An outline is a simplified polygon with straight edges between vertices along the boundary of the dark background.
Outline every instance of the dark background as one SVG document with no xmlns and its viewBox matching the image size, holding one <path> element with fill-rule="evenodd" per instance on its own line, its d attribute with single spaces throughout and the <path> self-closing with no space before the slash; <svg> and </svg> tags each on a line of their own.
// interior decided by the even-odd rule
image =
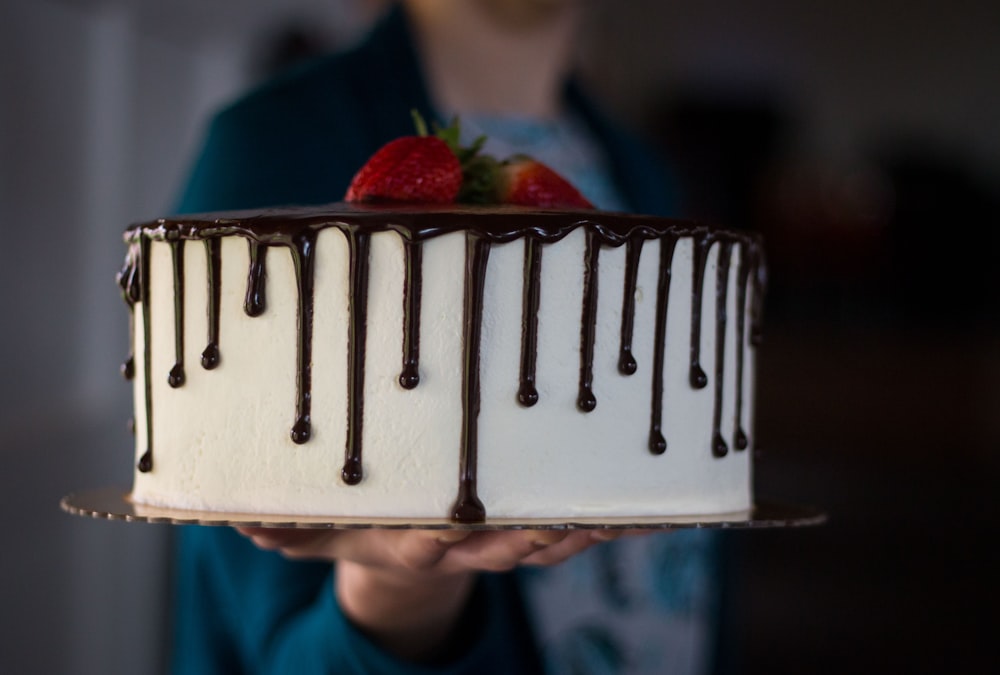
<svg viewBox="0 0 1000 675">
<path fill-rule="evenodd" d="M 797 164 L 790 158 L 808 122 L 792 103 L 795 91 L 728 90 L 700 85 L 665 91 L 659 105 L 647 111 L 646 128 L 676 162 L 692 215 L 764 233 L 770 271 L 765 340 L 759 351 L 757 495 L 822 506 L 830 522 L 818 530 L 729 533 L 734 591 L 729 600 L 731 642 L 720 670 L 747 673 L 990 672 L 999 661 L 990 639 L 996 626 L 996 533 L 1000 398 L 1000 283 L 997 261 L 1000 196 L 996 173 L 979 166 L 946 131 L 918 133 L 887 125 L 859 143 L 851 166 Z"/>
<path fill-rule="evenodd" d="M 1000 191 L 1000 46 L 1000 5 L 982 0 L 916 5 L 904 2 L 667 2 L 586 2 L 592 17 L 580 53 L 583 79 L 614 113 L 645 134 L 671 158 L 686 195 L 684 214 L 765 234 L 770 272 L 764 343 L 759 349 L 757 493 L 770 498 L 822 506 L 830 521 L 821 528 L 726 533 L 732 584 L 722 670 L 728 673 L 991 672 L 997 557 L 993 551 L 1000 428 L 1000 323 L 996 266 Z M 159 2 L 151 0 L 5 0 L 0 9 L 0 287 L 0 462 L 0 506 L 10 522 L 1 561 L 0 670 L 7 673 L 155 673 L 164 661 L 169 528 L 76 520 L 57 511 L 58 498 L 76 488 L 129 483 L 129 392 L 116 373 L 126 349 L 126 315 L 112 285 L 124 225 L 168 209 L 211 109 L 286 59 L 350 43 L 382 4 L 366 0 Z"/>
</svg>

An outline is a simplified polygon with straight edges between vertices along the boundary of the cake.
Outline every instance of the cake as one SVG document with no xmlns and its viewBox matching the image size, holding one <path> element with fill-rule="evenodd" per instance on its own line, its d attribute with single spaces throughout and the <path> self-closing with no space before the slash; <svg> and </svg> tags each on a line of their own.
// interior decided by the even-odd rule
<svg viewBox="0 0 1000 675">
<path fill-rule="evenodd" d="M 183 216 L 134 225 L 126 231 L 127 257 L 119 281 L 131 313 L 132 352 L 122 370 L 134 382 L 136 471 L 130 498 L 137 503 L 185 510 L 356 518 L 445 519 L 468 523 L 505 519 L 582 519 L 739 513 L 752 507 L 754 348 L 759 332 L 763 269 L 760 241 L 753 235 L 669 219 L 592 211 L 489 206 L 336 205 Z"/>
</svg>

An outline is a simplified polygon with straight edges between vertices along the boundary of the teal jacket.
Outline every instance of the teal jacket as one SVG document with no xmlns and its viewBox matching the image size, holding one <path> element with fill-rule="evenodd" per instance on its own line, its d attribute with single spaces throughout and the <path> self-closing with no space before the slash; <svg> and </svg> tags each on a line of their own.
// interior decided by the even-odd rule
<svg viewBox="0 0 1000 675">
<path fill-rule="evenodd" d="M 466 647 L 449 662 L 420 669 L 396 660 L 380 650 L 348 622 L 335 602 L 332 565 L 287 561 L 276 554 L 259 550 L 229 528 L 191 527 L 180 529 L 172 671 L 186 675 L 205 673 L 383 673 L 531 673 L 541 669 L 514 575 L 483 575 L 475 592 Z M 396 137 L 413 133 L 409 110 L 416 108 L 428 119 L 439 119 L 428 99 L 403 12 L 397 8 L 379 24 L 364 43 L 351 51 L 319 59 L 262 85 L 216 115 L 177 210 L 184 213 L 339 201 L 355 172 L 378 147 Z M 661 167 L 642 145 L 609 123 L 571 83 L 565 90 L 566 101 L 605 148 L 617 188 L 635 211 L 668 216 L 674 208 L 672 185 Z"/>
</svg>

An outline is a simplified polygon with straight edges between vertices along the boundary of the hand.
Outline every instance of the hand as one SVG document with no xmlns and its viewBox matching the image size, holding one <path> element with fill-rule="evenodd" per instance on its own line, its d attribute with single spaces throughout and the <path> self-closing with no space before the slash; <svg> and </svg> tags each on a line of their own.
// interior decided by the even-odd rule
<svg viewBox="0 0 1000 675">
<path fill-rule="evenodd" d="M 298 560 L 319 560 L 337 563 L 336 593 L 343 612 L 359 627 L 388 650 L 404 658 L 418 660 L 433 657 L 445 649 L 471 593 L 476 571 L 507 571 L 519 565 L 555 565 L 596 544 L 632 532 L 619 530 L 515 530 L 493 531 L 447 530 L 384 530 L 380 529 L 332 530 L 257 528 L 236 528 L 262 549 L 276 551 L 288 558 Z"/>
<path fill-rule="evenodd" d="M 238 531 L 249 538 L 261 549 L 274 550 L 290 559 L 353 563 L 377 569 L 390 570 L 403 575 L 422 577 L 444 576 L 471 571 L 507 571 L 520 564 L 537 565 L 557 564 L 601 541 L 609 541 L 626 532 L 621 530 L 513 530 L 491 531 L 406 529 L 402 530 L 365 529 L 343 530 L 294 529 L 238 527 Z"/>
</svg>

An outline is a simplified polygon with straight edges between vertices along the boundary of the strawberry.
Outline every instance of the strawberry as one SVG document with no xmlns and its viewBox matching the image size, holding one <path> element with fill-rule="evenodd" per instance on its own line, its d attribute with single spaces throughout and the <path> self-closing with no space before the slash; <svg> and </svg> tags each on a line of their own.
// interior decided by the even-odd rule
<svg viewBox="0 0 1000 675">
<path fill-rule="evenodd" d="M 517 155 L 506 160 L 500 167 L 500 175 L 498 179 L 498 199 L 501 203 L 548 208 L 576 208 L 593 209 L 593 205 L 574 187 L 560 175 L 544 164 L 527 156 Z"/>
<path fill-rule="evenodd" d="M 462 185 L 462 165 L 448 141 L 442 138 L 442 131 L 435 136 L 428 135 L 423 121 L 415 114 L 419 135 L 398 138 L 381 147 L 354 176 L 345 197 L 347 202 L 387 202 L 450 203 L 454 201 Z"/>
<path fill-rule="evenodd" d="M 546 165 L 525 155 L 516 155 L 502 162 L 480 151 L 485 141 L 484 137 L 477 138 L 468 148 L 459 144 L 460 131 L 457 119 L 445 128 L 435 127 L 434 135 L 428 135 L 426 124 L 417 111 L 412 111 L 417 135 L 398 138 L 381 147 L 355 175 L 345 197 L 348 202 L 401 202 L 439 204 L 458 202 L 470 204 L 493 204 L 498 203 L 547 208 L 594 208 L 592 204 L 566 180 Z"/>
</svg>

